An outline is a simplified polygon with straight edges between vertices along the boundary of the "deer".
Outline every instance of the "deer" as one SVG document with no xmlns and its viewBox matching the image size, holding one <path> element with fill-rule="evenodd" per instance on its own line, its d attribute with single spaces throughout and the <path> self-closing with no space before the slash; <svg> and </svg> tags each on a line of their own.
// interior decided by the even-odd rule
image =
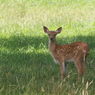
<svg viewBox="0 0 95 95">
<path fill-rule="evenodd" d="M 60 68 L 61 75 L 61 79 L 64 79 L 66 75 L 66 64 L 69 60 L 70 61 L 74 63 L 78 73 L 78 78 L 80 78 L 80 76 L 83 76 L 85 71 L 85 64 L 86 58 L 88 54 L 89 50 L 88 44 L 84 42 L 75 42 L 68 44 L 61 45 L 57 44 L 56 39 L 57 34 L 61 33 L 62 29 L 62 27 L 59 27 L 56 31 L 52 31 L 50 30 L 45 26 L 43 26 L 44 33 L 45 32 L 48 36 L 49 40 L 48 47 L 51 54 L 56 64 L 57 63 L 58 63 Z"/>
</svg>

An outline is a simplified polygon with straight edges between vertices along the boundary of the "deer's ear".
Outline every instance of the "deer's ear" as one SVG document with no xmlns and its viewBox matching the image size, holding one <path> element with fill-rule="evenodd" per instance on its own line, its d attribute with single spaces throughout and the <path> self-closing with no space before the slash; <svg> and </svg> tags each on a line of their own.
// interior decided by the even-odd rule
<svg viewBox="0 0 95 95">
<path fill-rule="evenodd" d="M 45 26 L 43 26 L 43 29 L 45 33 L 48 33 L 49 31 L 47 27 Z"/>
<path fill-rule="evenodd" d="M 57 29 L 56 32 L 59 33 L 62 31 L 62 27 L 61 27 Z"/>
</svg>

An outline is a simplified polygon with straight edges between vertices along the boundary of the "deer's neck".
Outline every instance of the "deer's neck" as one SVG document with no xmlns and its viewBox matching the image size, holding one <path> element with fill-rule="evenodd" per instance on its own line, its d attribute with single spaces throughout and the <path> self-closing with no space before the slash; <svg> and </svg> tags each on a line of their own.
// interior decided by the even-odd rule
<svg viewBox="0 0 95 95">
<path fill-rule="evenodd" d="M 51 52 L 55 50 L 56 46 L 56 39 L 51 40 L 50 38 L 49 40 L 49 44 L 48 45 L 49 49 Z"/>
</svg>

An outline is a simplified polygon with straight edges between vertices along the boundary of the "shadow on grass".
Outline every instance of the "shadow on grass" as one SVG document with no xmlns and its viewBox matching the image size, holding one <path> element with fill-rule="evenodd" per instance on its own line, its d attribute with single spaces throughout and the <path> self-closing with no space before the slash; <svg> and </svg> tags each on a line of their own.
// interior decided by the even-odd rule
<svg viewBox="0 0 95 95">
<path fill-rule="evenodd" d="M 24 35 L 18 36 L 14 35 L 7 39 L 5 38 L 0 38 L 0 44 L 1 48 L 0 55 L 0 64 L 10 65 L 15 64 L 19 66 L 27 65 L 29 66 L 33 64 L 34 64 L 35 68 L 39 67 L 39 70 L 42 66 L 47 66 L 46 69 L 48 66 L 48 64 L 50 64 L 54 63 L 47 49 L 48 43 L 48 37 L 46 36 L 41 37 L 39 36 L 31 37 L 33 36 L 22 36 Z M 73 42 L 77 41 L 81 41 L 86 42 L 88 43 L 90 48 L 93 50 L 94 48 L 94 43 L 95 41 L 93 40 L 94 38 L 94 36 L 86 36 L 88 37 L 82 36 L 76 36 L 78 37 L 71 38 L 67 38 L 61 39 L 63 38 L 57 38 L 58 42 L 58 43 L 63 44 L 64 42 L 64 44 Z M 93 61 L 92 64 L 95 60 L 95 54 L 92 54 L 92 51 L 89 57 L 89 60 Z M 30 50 L 30 51 L 26 52 L 29 48 Z M 31 51 L 31 49 L 32 49 L 34 50 Z M 43 50 L 47 50 L 47 51 L 45 51 Z M 41 52 L 40 50 L 41 48 Z M 54 66 L 53 64 L 52 66 Z M 90 67 L 92 67 L 91 65 Z"/>
<path fill-rule="evenodd" d="M 15 50 L 13 49 L 26 47 L 27 48 L 29 46 L 31 46 L 35 48 L 36 49 L 41 48 L 39 47 L 44 48 L 40 45 L 44 44 L 43 45 L 47 46 L 48 42 L 48 37 L 46 36 L 40 37 L 42 36 L 34 36 L 36 37 L 32 36 L 34 37 L 30 36 L 24 36 L 22 35 L 18 36 L 14 35 L 14 36 L 9 37 L 11 38 L 0 38 L 0 46 L 3 47 L 9 48 Z M 95 46 L 95 39 L 94 41 L 95 37 L 95 36 L 79 36 L 75 37 L 71 37 L 67 38 L 69 37 L 65 38 L 63 36 L 63 40 L 61 36 L 60 40 L 58 37 L 57 40 L 59 40 L 59 43 L 64 44 L 66 44 L 68 40 L 70 42 L 81 41 L 85 42 L 89 44 L 90 48 L 94 48 Z"/>
<path fill-rule="evenodd" d="M 50 56 L 48 52 L 43 52 L 45 53 L 39 52 L 40 53 L 36 52 L 36 50 L 41 49 L 43 50 L 49 48 L 47 47 L 48 45 L 48 37 L 46 36 L 41 37 L 39 36 L 31 37 L 33 36 L 22 36 L 24 35 L 19 36 L 13 35 L 15 36 L 11 36 L 10 38 L 0 38 L 1 54 L 0 53 L 1 58 L 1 62 L 0 63 L 4 62 L 4 61 L 8 62 L 10 59 L 11 63 L 12 61 L 15 62 L 23 62 L 21 63 L 26 62 L 31 63 L 35 62 L 33 63 L 41 62 L 41 59 L 45 60 L 48 59 L 47 57 L 51 58 L 50 57 Z M 94 41 L 95 37 L 93 36 L 76 36 L 78 37 L 70 38 L 64 38 L 63 36 L 63 40 L 61 37 L 60 39 L 58 38 L 57 37 L 58 43 L 63 44 L 64 42 L 64 44 L 73 42 L 77 41 L 81 41 L 86 42 L 89 44 L 90 49 L 93 49 L 95 46 L 95 39 Z M 29 52 L 27 53 L 22 51 L 25 50 L 30 49 L 28 48 L 31 47 L 33 48 L 30 48 L 32 51 L 33 52 Z M 20 50 L 21 49 L 23 50 Z"/>
<path fill-rule="evenodd" d="M 0 44 L 1 48 L 0 53 L 0 66 L 1 70 L 0 72 L 2 76 L 0 76 L 6 80 L 4 81 L 3 79 L 1 83 L 5 83 L 5 88 L 7 83 L 7 79 L 8 80 L 11 85 L 16 84 L 16 77 L 18 78 L 20 85 L 25 84 L 25 87 L 32 78 L 32 82 L 33 86 L 31 84 L 31 88 L 33 88 L 35 85 L 35 91 L 38 91 L 39 93 L 41 86 L 47 87 L 46 86 L 47 84 L 49 88 L 50 86 L 50 85 L 49 81 L 53 81 L 53 78 L 57 80 L 59 80 L 59 75 L 60 75 L 58 66 L 51 63 L 54 63 L 48 51 L 46 52 L 44 52 L 44 49 L 48 50 L 47 49 L 48 44 L 48 40 L 47 36 L 39 37 L 41 36 L 34 36 L 36 37 L 28 36 L 24 36 L 20 35 L 22 36 L 12 36 L 9 38 L 8 39 L 4 38 L 0 38 Z M 65 44 L 70 42 L 81 41 L 87 42 L 92 50 L 94 49 L 94 43 L 95 41 L 93 40 L 95 37 L 93 36 L 87 36 L 89 37 L 81 36 L 77 36 L 79 37 L 69 38 L 57 38 L 58 42 L 58 43 L 63 44 L 63 43 Z M 95 70 L 88 69 L 88 73 L 87 76 L 91 81 L 94 78 L 93 73 Z M 28 49 L 30 48 L 28 47 L 34 47 L 29 49 L 33 49 L 32 52 L 23 52 L 26 51 Z M 71 78 L 72 82 L 73 84 L 73 80 L 77 75 Z M 71 72 L 73 70 L 72 65 L 70 68 Z M 43 51 L 36 51 L 38 50 L 42 49 L 41 50 Z M 94 58 L 95 55 L 94 53 L 94 56 L 90 56 Z M 92 67 L 94 67 L 94 65 L 89 66 Z M 7 78 L 6 74 L 9 74 Z M 23 50 L 19 51 L 19 49 L 21 49 Z M 54 85 L 51 85 L 51 89 L 52 87 Z M 10 75 L 11 72 L 12 75 Z M 44 77 L 44 82 L 43 80 Z M 25 48 L 23 49 L 21 48 Z M 93 74 L 90 74 L 91 73 Z M 54 82 L 55 84 L 55 81 Z"/>
</svg>

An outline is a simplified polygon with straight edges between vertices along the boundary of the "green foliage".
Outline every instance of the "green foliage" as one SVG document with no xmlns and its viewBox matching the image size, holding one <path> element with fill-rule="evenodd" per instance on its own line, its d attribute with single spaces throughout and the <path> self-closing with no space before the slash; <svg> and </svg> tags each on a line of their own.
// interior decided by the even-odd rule
<svg viewBox="0 0 95 95">
<path fill-rule="evenodd" d="M 95 79 L 94 75 L 95 69 L 95 15 L 95 1 L 93 0 L 0 0 L 0 95 L 94 95 L 95 93 Z M 48 50 L 48 39 L 47 35 L 44 34 L 43 29 L 43 25 L 47 26 L 50 29 L 54 30 L 61 26 L 63 27 L 62 33 L 58 35 L 57 40 L 59 44 L 64 44 L 73 42 L 78 41 L 83 41 L 88 43 L 90 48 L 90 50 L 88 58 L 87 57 L 86 71 L 85 75 L 82 81 L 77 81 L 77 72 L 74 65 L 70 63 L 68 66 L 68 71 L 67 76 L 64 80 L 60 80 L 60 76 L 59 65 L 54 64 L 54 62 L 50 55 L 49 51 Z"/>
</svg>

